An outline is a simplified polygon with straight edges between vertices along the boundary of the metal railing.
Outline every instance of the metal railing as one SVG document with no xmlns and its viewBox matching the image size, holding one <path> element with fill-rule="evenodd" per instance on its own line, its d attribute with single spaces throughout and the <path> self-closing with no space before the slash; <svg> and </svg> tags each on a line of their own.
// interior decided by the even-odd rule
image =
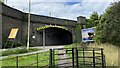
<svg viewBox="0 0 120 68">
<path fill-rule="evenodd" d="M 57 49 L 50 49 L 50 65 L 48 65 L 52 68 L 57 67 L 59 67 L 59 65 L 62 65 L 71 63 L 72 65 L 68 67 L 73 67 L 74 65 L 74 49 L 72 48 L 73 49 L 65 48 L 59 48 Z M 59 62 L 61 60 L 71 60 L 73 62 L 66 63 L 61 64 L 63 63 L 59 64 L 58 64 L 58 60 Z M 62 58 L 56 58 L 56 56 L 60 56 L 65 54 L 70 55 L 70 57 L 64 58 L 60 59 Z M 60 50 L 64 50 L 66 52 L 62 53 L 56 53 L 54 52 L 58 51 Z M 55 63 L 57 60 L 57 64 Z M 67 67 L 69 66 L 64 66 Z"/>
<path fill-rule="evenodd" d="M 106 62 L 105 64 L 105 55 L 103 53 L 103 48 L 86 48 L 78 49 L 80 48 L 75 48 L 75 52 L 76 56 L 75 59 L 76 57 L 76 67 L 78 68 L 82 66 L 85 67 L 86 66 L 87 67 L 91 67 L 95 68 L 98 67 L 105 68 L 106 64 L 105 66 Z M 82 62 L 79 61 L 79 59 L 82 59 Z M 88 55 L 85 55 L 86 54 Z M 90 56 L 90 54 L 91 54 L 91 55 Z"/>
<path fill-rule="evenodd" d="M 4 68 L 5 67 L 9 67 L 7 68 L 11 67 L 20 68 L 18 67 L 23 67 L 23 68 L 31 66 L 35 67 L 36 68 L 43 67 L 47 66 L 45 67 L 49 67 L 48 63 L 49 65 L 49 52 L 47 53 L 45 52 L 41 53 L 43 52 L 38 52 L 36 53 L 30 54 L 17 56 L 13 56 L 6 58 L 0 60 L 1 62 L 2 60 L 2 67 Z M 38 64 L 44 63 L 45 61 L 46 65 L 40 65 Z M 42 60 L 41 57 L 43 57 Z M 45 57 L 46 55 L 46 58 L 44 58 Z M 46 54 L 43 54 L 44 53 Z M 32 62 L 31 63 L 31 61 L 32 61 Z"/>
<path fill-rule="evenodd" d="M 55 61 L 66 60 L 71 60 L 72 64 L 72 67 L 74 68 L 74 67 L 78 68 L 82 67 L 80 68 L 84 67 L 89 68 L 89 67 L 96 68 L 98 67 L 105 68 L 106 64 L 105 66 L 105 55 L 103 53 L 103 49 L 101 48 L 71 48 L 73 49 L 65 48 L 61 48 L 59 49 L 50 49 L 50 65 L 49 65 L 51 68 L 55 67 Z M 67 55 L 70 54 L 72 55 L 67 57 L 69 58 L 59 59 L 54 59 L 56 58 L 55 55 L 59 55 L 57 56 L 62 55 L 62 52 L 61 54 L 57 54 L 53 53 L 57 50 L 64 50 L 67 52 L 63 54 L 67 54 Z M 59 64 L 58 65 L 59 67 Z"/>
<path fill-rule="evenodd" d="M 88 68 L 92 67 L 93 68 L 102 67 L 100 68 L 105 68 L 106 64 L 105 66 L 105 56 L 103 52 L 103 49 L 101 48 L 70 48 L 72 49 L 68 48 L 60 48 L 58 49 L 50 49 L 49 52 L 43 52 L 43 55 L 41 52 L 39 53 L 30 54 L 26 55 L 16 56 L 4 59 L 1 59 L 0 61 L 4 62 L 3 63 L 2 65 L 4 66 L 2 67 L 6 66 L 14 66 L 16 68 L 30 66 L 35 66 L 35 68 L 39 68 L 39 66 L 41 67 L 54 68 L 57 66 L 61 65 L 57 63 L 59 62 L 57 61 L 64 60 L 69 60 L 71 66 L 69 67 L 76 68 L 83 68 L 81 67 L 85 68 L 84 67 Z M 59 56 L 61 55 L 65 55 L 65 54 L 69 57 L 60 59 Z M 65 52 L 63 53 L 59 53 L 55 51 L 60 51 L 58 50 L 62 50 Z M 45 65 L 41 65 L 38 64 L 43 64 L 43 62 L 44 62 L 48 63 Z M 32 61 L 26 62 L 29 60 L 34 60 Z M 23 62 L 24 60 L 24 63 L 21 63 L 21 61 Z M 55 57 L 58 56 L 57 58 Z M 3 64 L 5 63 L 6 65 Z M 26 63 L 28 64 L 23 64 Z M 42 56 L 42 60 L 41 58 Z M 66 67 L 68 67 L 67 65 Z M 8 62 L 8 65 L 7 64 Z"/>
</svg>

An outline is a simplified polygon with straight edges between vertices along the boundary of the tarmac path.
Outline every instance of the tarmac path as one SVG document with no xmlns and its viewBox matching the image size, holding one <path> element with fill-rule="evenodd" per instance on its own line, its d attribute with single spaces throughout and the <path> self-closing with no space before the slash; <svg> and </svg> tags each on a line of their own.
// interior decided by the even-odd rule
<svg viewBox="0 0 120 68">
<path fill-rule="evenodd" d="M 64 55 L 59 55 L 59 57 L 58 55 L 59 59 L 64 59 L 64 60 L 59 60 L 58 63 L 58 68 L 71 68 L 72 64 L 69 60 L 69 59 L 65 59 L 65 58 L 68 58 L 67 54 L 65 54 L 67 52 L 63 50 L 59 50 L 58 53 L 58 54 L 62 54 Z"/>
</svg>

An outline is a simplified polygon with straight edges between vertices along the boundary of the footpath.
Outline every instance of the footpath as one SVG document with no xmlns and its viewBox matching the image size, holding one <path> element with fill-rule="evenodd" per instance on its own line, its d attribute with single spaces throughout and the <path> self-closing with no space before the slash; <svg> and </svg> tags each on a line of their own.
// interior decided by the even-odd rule
<svg viewBox="0 0 120 68">
<path fill-rule="evenodd" d="M 72 62 L 70 62 L 70 59 L 66 59 L 64 58 L 68 58 L 67 53 L 66 55 L 64 50 L 60 50 L 59 49 L 58 54 L 64 54 L 62 55 L 58 55 L 59 59 L 62 59 L 58 61 L 58 68 L 72 68 L 71 65 L 72 67 Z M 61 60 L 64 59 L 66 60 Z"/>
</svg>

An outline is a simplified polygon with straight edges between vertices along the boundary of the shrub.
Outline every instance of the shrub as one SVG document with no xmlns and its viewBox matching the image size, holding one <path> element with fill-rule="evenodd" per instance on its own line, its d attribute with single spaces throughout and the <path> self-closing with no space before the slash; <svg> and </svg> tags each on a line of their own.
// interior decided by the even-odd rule
<svg viewBox="0 0 120 68">
<path fill-rule="evenodd" d="M 120 6 L 119 8 L 120 4 L 120 0 L 119 2 L 114 3 L 108 8 L 107 8 L 106 12 L 102 15 L 98 25 L 95 30 L 95 34 L 96 34 L 94 38 L 99 44 L 99 42 L 102 43 L 109 43 L 115 45 L 120 46 Z"/>
<path fill-rule="evenodd" d="M 12 48 L 24 46 L 24 45 L 18 42 L 14 42 L 14 44 L 12 41 L 8 41 L 6 44 L 6 41 L 3 41 L 2 46 L 2 48 Z M 13 45 L 12 46 L 12 44 L 13 44 Z"/>
</svg>

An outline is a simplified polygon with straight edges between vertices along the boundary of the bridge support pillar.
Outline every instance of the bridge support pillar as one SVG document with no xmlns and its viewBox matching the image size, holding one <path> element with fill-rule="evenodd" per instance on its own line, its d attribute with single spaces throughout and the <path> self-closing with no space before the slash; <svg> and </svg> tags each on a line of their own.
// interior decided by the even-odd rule
<svg viewBox="0 0 120 68">
<path fill-rule="evenodd" d="M 78 17 L 77 18 L 77 23 L 75 29 L 75 39 L 77 43 L 81 43 L 82 41 L 82 35 L 81 30 L 86 27 L 85 26 L 86 18 L 81 16 L 80 16 Z"/>
</svg>

